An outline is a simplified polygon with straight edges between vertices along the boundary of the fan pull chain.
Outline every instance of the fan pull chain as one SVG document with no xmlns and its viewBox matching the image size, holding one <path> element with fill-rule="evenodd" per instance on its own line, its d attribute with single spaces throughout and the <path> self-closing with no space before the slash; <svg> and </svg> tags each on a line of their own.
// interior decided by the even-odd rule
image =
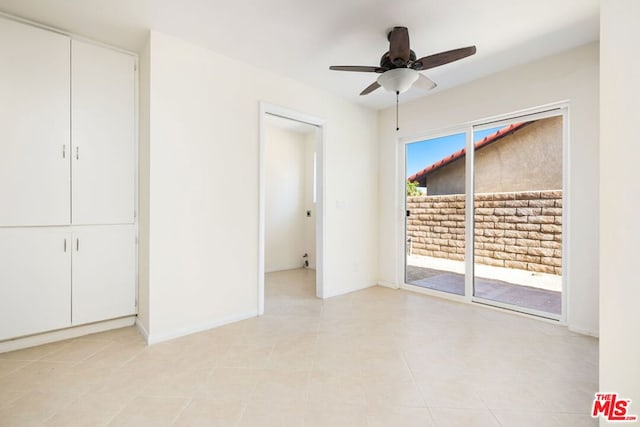
<svg viewBox="0 0 640 427">
<path fill-rule="evenodd" d="M 399 121 L 398 119 L 399 115 L 398 110 L 399 112 L 399 91 L 396 91 L 396 131 L 399 131 Z"/>
</svg>

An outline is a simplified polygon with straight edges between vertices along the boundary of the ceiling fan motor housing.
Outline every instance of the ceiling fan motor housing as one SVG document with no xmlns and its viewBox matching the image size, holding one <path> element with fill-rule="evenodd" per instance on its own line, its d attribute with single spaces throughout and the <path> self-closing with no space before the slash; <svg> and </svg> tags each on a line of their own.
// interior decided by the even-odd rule
<svg viewBox="0 0 640 427">
<path fill-rule="evenodd" d="M 389 48 L 389 60 L 396 68 L 405 67 L 410 60 L 411 53 L 408 29 L 404 27 L 397 26 L 389 33 L 388 37 L 390 45 Z"/>
<path fill-rule="evenodd" d="M 414 51 L 410 50 L 409 62 L 398 65 L 391 60 L 390 55 L 388 51 L 383 54 L 380 60 L 380 68 L 388 70 L 392 69 L 397 68 L 407 67 L 417 69 L 414 65 L 422 65 L 419 63 L 415 63 L 417 57 Z"/>
</svg>

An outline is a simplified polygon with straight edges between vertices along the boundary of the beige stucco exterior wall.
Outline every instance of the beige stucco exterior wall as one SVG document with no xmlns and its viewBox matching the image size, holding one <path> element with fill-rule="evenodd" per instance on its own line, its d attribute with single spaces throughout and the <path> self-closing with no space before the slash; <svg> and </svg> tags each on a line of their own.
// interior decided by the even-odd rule
<svg viewBox="0 0 640 427">
<path fill-rule="evenodd" d="M 553 117 L 539 120 L 475 152 L 475 191 L 483 193 L 498 192 L 557 190 L 562 188 L 562 117 Z M 443 166 L 427 176 L 428 195 L 464 194 L 465 161 L 463 157 L 447 165 Z"/>
</svg>

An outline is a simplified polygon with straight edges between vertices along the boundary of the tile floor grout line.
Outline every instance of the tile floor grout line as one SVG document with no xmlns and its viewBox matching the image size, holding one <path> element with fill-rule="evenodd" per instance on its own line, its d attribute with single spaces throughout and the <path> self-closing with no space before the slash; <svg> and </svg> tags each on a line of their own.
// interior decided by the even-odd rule
<svg viewBox="0 0 640 427">
<path fill-rule="evenodd" d="M 496 421 L 500 427 L 510 427 L 508 426 L 504 426 L 502 423 L 495 414 L 491 408 L 487 408 L 487 409 Z"/>
<path fill-rule="evenodd" d="M 31 361 L 13 360 L 16 362 L 26 362 L 23 366 L 19 366 L 8 372 L 2 375 L 0 375 L 0 380 L 19 371 L 20 370 L 34 363 L 35 363 L 35 361 Z"/>
<path fill-rule="evenodd" d="M 241 423 L 244 417 L 248 406 L 248 402 L 247 401 L 243 401 L 243 404 L 240 415 L 237 420 L 235 424 L 236 427 L 240 426 Z"/>
<path fill-rule="evenodd" d="M 104 424 L 105 427 L 111 426 L 113 422 L 126 408 L 130 403 L 138 397 L 139 396 L 134 396 L 130 401 L 122 405 L 122 407 L 117 411 L 112 416 L 107 418 Z"/>
<path fill-rule="evenodd" d="M 404 350 L 401 351 L 402 358 L 409 371 L 411 375 L 412 381 L 418 390 L 428 412 L 431 420 L 434 426 L 437 427 L 437 423 L 434 416 L 430 406 L 427 400 L 421 387 L 417 383 L 415 379 L 415 375 L 412 369 L 407 360 L 406 355 Z"/>
<path fill-rule="evenodd" d="M 174 417 L 170 425 L 174 426 L 179 419 L 180 417 L 191 404 L 193 402 L 194 398 L 195 397 L 190 397 L 178 412 Z"/>
</svg>

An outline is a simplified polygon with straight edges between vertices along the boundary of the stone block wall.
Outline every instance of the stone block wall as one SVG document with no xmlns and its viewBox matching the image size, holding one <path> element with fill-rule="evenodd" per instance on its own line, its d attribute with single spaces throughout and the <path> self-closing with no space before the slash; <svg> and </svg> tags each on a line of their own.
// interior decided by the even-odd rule
<svg viewBox="0 0 640 427">
<path fill-rule="evenodd" d="M 482 264 L 560 275 L 562 262 L 562 190 L 494 193 L 476 193 L 475 198 L 475 261 Z M 411 249 L 413 254 L 456 260 L 464 260 L 465 244 L 465 195 L 445 195 L 443 196 L 429 196 L 407 197 L 407 209 L 412 212 L 407 222 L 408 236 L 411 240 Z"/>
</svg>

